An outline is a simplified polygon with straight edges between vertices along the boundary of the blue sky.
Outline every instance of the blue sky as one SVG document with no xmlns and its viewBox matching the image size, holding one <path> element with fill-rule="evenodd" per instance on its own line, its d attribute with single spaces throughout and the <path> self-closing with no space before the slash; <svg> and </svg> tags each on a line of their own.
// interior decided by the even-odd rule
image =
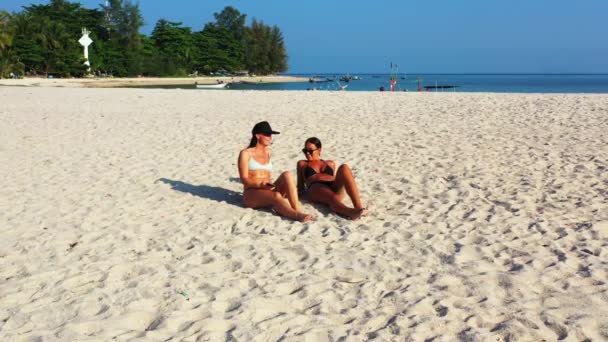
<svg viewBox="0 0 608 342">
<path fill-rule="evenodd" d="M 139 0 L 140 5 L 146 24 L 141 31 L 149 35 L 158 19 L 163 18 L 173 21 L 180 21 L 198 31 L 206 23 L 213 20 L 213 14 L 230 5 L 247 14 L 248 22 L 254 17 L 268 24 L 279 26 L 284 34 L 288 48 L 290 73 L 350 72 L 355 73 L 388 72 L 390 62 L 399 64 L 399 71 L 411 73 L 608 73 L 608 27 L 605 23 L 608 10 L 608 0 L 565 1 L 561 0 L 454 0 L 419 1 L 309 0 L 305 1 L 253 0 L 230 1 L 212 0 Z M 48 2 L 44 0 L 1 0 L 0 9 L 17 12 L 23 5 Z M 79 0 L 86 8 L 96 8 L 105 0 Z"/>
</svg>

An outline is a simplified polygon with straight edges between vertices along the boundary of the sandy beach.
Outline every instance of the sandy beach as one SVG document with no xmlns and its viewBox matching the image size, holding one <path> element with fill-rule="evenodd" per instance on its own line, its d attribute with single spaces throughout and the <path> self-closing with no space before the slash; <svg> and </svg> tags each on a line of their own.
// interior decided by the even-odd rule
<svg viewBox="0 0 608 342">
<path fill-rule="evenodd" d="M 0 87 L 0 230 L 0 341 L 168 340 L 183 341 L 467 341 L 608 341 L 608 95 L 544 94 L 216 91 L 152 89 L 108 89 L 29 87 Z M 243 208 L 236 163 L 238 152 L 248 144 L 252 125 L 264 119 L 282 133 L 273 140 L 274 177 L 284 170 L 294 171 L 304 140 L 314 135 L 323 141 L 323 158 L 351 165 L 371 215 L 356 221 L 345 220 L 303 199 L 303 209 L 317 216 L 317 221 L 304 224 L 283 219 L 270 212 Z"/>
<path fill-rule="evenodd" d="M 285 82 L 307 82 L 307 78 L 291 76 L 252 76 L 250 77 L 207 76 L 203 77 L 186 77 L 176 78 L 162 77 L 120 78 L 68 78 L 64 79 L 48 78 L 0 79 L 0 86 L 44 87 L 93 88 L 143 87 L 148 86 L 170 86 L 183 85 L 206 84 L 216 84 L 220 81 L 225 83 L 238 82 L 280 83 Z"/>
</svg>

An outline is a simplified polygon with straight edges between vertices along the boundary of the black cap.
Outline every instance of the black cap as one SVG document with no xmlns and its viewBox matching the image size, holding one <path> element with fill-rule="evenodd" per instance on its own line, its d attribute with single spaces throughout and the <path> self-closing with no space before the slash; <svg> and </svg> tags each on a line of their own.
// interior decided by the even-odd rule
<svg viewBox="0 0 608 342">
<path fill-rule="evenodd" d="M 253 135 L 258 134 L 280 134 L 280 132 L 274 131 L 272 129 L 270 125 L 267 121 L 263 121 L 258 123 L 253 127 L 252 132 Z"/>
</svg>

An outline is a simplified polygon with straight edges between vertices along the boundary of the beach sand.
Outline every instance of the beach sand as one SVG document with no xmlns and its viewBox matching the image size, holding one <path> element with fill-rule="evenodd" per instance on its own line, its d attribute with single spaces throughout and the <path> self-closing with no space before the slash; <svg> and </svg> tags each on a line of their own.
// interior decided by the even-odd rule
<svg viewBox="0 0 608 342">
<path fill-rule="evenodd" d="M 221 76 L 205 76 L 203 77 L 190 77 L 168 78 L 151 77 L 129 78 L 47 78 L 36 77 L 19 79 L 0 79 L 0 86 L 44 87 L 95 88 L 137 87 L 190 85 L 194 86 L 195 82 L 199 84 L 217 84 L 219 80 L 225 83 L 236 82 L 280 83 L 285 82 L 307 82 L 308 78 L 289 76 L 261 76 L 241 77 L 237 76 L 233 77 Z"/>
<path fill-rule="evenodd" d="M 30 88 L 1 87 L 0 92 L 0 223 L 0 341 L 159 340 L 200 341 L 360 341 L 369 339 L 403 341 L 473 341 L 608 340 L 608 95 L 217 91 L 141 89 Z M 273 144 L 274 177 L 284 170 L 294 171 L 305 138 L 316 136 L 323 141 L 323 158 L 351 165 L 371 215 L 357 221 L 346 220 L 304 200 L 303 209 L 318 216 L 316 222 L 304 224 L 243 207 L 236 163 L 238 152 L 248 144 L 253 123 L 267 119 L 278 132 Z"/>
</svg>

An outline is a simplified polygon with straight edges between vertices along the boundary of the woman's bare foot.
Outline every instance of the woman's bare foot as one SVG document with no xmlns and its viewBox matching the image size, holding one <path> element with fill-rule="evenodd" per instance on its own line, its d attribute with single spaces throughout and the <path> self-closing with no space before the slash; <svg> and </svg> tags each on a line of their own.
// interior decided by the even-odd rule
<svg viewBox="0 0 608 342">
<path fill-rule="evenodd" d="M 339 216 L 345 218 L 345 219 L 356 220 L 368 214 L 368 212 L 367 208 L 349 208 L 342 212 L 334 212 Z"/>
<path fill-rule="evenodd" d="M 298 221 L 303 222 L 310 222 L 314 220 L 315 218 L 313 215 L 304 213 L 298 213 L 295 219 Z"/>
<path fill-rule="evenodd" d="M 368 216 L 372 206 L 372 204 L 371 202 L 366 205 L 366 206 L 362 208 L 357 208 L 362 211 L 360 215 L 360 217 L 363 217 Z"/>
<path fill-rule="evenodd" d="M 361 217 L 364 217 L 369 215 L 369 209 L 367 206 L 366 208 L 362 208 L 361 211 Z"/>
<path fill-rule="evenodd" d="M 352 220 L 356 220 L 364 216 L 367 216 L 368 212 L 367 208 L 362 208 L 358 209 L 352 209 L 354 210 L 353 214 L 351 214 L 349 218 Z"/>
</svg>

